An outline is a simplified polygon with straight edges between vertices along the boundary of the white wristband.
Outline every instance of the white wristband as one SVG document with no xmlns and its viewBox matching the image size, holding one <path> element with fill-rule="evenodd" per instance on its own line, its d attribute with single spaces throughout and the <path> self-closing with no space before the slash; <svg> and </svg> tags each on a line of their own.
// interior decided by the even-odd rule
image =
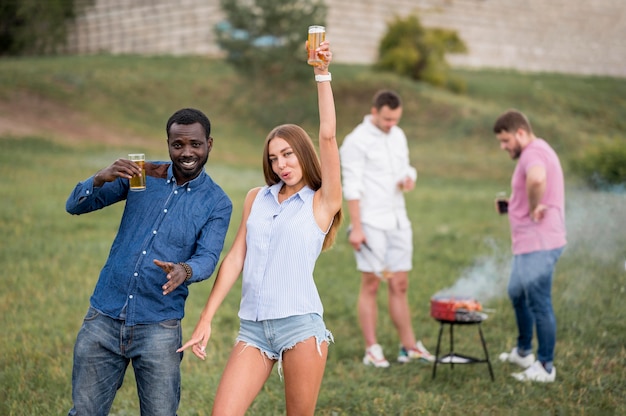
<svg viewBox="0 0 626 416">
<path fill-rule="evenodd" d="M 318 83 L 328 81 L 330 82 L 332 79 L 331 73 L 329 73 L 325 75 L 315 75 L 315 79 Z"/>
</svg>

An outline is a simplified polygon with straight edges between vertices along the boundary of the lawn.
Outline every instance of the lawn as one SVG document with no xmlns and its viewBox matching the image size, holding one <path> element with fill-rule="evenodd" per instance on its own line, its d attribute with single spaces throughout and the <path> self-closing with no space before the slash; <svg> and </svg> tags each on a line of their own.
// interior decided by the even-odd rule
<svg viewBox="0 0 626 416">
<path fill-rule="evenodd" d="M 340 142 L 368 110 L 370 97 L 378 88 L 391 87 L 401 92 L 406 107 L 401 124 L 409 137 L 412 162 L 420 172 L 416 189 L 406 196 L 414 231 L 415 254 L 409 295 L 416 334 L 433 353 L 440 325 L 429 316 L 429 298 L 444 288 L 472 292 L 490 312 L 482 326 L 496 378 L 492 383 L 485 364 L 440 366 L 433 381 L 431 364 L 412 363 L 381 370 L 362 366 L 363 344 L 355 315 L 359 278 L 343 231 L 333 249 L 320 256 L 315 276 L 325 308 L 325 322 L 334 335 L 316 414 L 325 415 L 570 415 L 624 414 L 626 403 L 626 263 L 626 194 L 587 190 L 570 171 L 567 163 L 599 139 L 622 140 L 626 125 L 626 83 L 619 79 L 488 71 L 456 71 L 468 81 L 468 92 L 463 96 L 371 71 L 366 67 L 337 65 L 333 70 Z M 149 159 L 167 158 L 163 127 L 168 116 L 183 105 L 205 109 L 214 124 L 215 145 L 206 169 L 234 200 L 234 210 L 226 247 L 232 242 L 247 189 L 262 183 L 260 155 L 262 141 L 271 126 L 288 121 L 300 123 L 314 136 L 316 119 L 313 82 L 270 89 L 253 80 L 243 80 L 221 62 L 200 58 L 88 57 L 0 59 L 0 126 L 13 123 L 18 128 L 0 135 L 0 196 L 0 264 L 4 273 L 0 302 L 1 321 L 4 328 L 0 373 L 0 415 L 63 415 L 71 406 L 72 347 L 94 285 L 116 232 L 123 205 L 76 217 L 65 213 L 65 200 L 76 183 L 129 152 L 144 151 Z M 514 164 L 498 147 L 490 127 L 499 113 L 510 106 L 528 112 L 537 134 L 551 142 L 562 157 L 567 181 L 568 246 L 556 268 L 553 297 L 558 324 L 556 360 L 557 382 L 547 385 L 521 384 L 508 375 L 516 370 L 496 358 L 515 344 L 514 316 L 505 292 L 511 252 L 507 218 L 494 213 L 493 200 L 498 191 L 507 191 Z M 235 286 L 217 315 L 205 363 L 187 353 L 182 365 L 183 385 L 179 415 L 209 415 L 214 393 L 238 328 L 239 286 Z M 249 411 L 251 415 L 284 415 L 283 384 L 275 371 Z M 212 285 L 211 280 L 192 286 L 183 323 L 185 337 L 190 335 Z M 138 415 L 137 395 L 131 368 L 114 404 L 111 415 Z M 480 356 L 482 352 L 475 325 L 455 328 L 456 350 Z M 395 357 L 398 340 L 387 313 L 379 314 L 379 339 L 390 359 Z M 387 305 L 384 287 L 379 298 L 381 313 Z"/>
</svg>

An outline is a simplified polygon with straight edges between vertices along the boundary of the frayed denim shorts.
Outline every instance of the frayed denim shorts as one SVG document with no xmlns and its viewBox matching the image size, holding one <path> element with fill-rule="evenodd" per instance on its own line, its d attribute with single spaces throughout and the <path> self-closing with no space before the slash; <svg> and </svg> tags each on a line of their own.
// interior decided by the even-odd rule
<svg viewBox="0 0 626 416">
<path fill-rule="evenodd" d="M 282 379 L 282 358 L 283 352 L 292 348 L 297 344 L 315 336 L 318 351 L 321 356 L 320 344 L 334 342 L 332 334 L 326 327 L 322 317 L 314 313 L 302 315 L 297 315 L 284 318 L 260 321 L 240 320 L 240 329 L 235 343 L 241 342 L 246 343 L 245 347 L 254 347 L 270 359 L 279 362 L 279 373 Z"/>
</svg>

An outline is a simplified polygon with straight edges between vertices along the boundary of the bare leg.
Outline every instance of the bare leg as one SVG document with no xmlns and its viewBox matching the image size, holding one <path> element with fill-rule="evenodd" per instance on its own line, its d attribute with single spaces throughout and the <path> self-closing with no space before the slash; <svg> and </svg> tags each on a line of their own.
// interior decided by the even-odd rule
<svg viewBox="0 0 626 416">
<path fill-rule="evenodd" d="M 365 342 L 367 348 L 368 347 L 377 343 L 376 333 L 377 315 L 377 293 L 380 282 L 379 278 L 372 273 L 364 272 L 362 276 L 361 286 L 358 301 L 358 309 L 359 321 Z"/>
<path fill-rule="evenodd" d="M 269 376 L 276 361 L 270 359 L 256 348 L 247 345 L 243 342 L 238 342 L 233 349 L 230 356 L 219 384 L 215 397 L 212 414 L 233 416 L 238 415 L 244 415 Z"/>
<path fill-rule="evenodd" d="M 416 341 L 412 326 L 407 294 L 408 288 L 408 272 L 394 272 L 393 277 L 388 280 L 389 311 L 392 320 L 398 332 L 401 343 L 405 348 L 414 348 Z"/>
<path fill-rule="evenodd" d="M 285 388 L 286 408 L 288 416 L 314 415 L 317 401 L 322 381 L 326 363 L 328 351 L 328 343 L 323 341 L 320 346 L 321 356 L 318 351 L 316 337 L 311 337 L 305 341 L 297 344 L 292 349 L 284 351 L 283 356 L 283 369 Z"/>
</svg>

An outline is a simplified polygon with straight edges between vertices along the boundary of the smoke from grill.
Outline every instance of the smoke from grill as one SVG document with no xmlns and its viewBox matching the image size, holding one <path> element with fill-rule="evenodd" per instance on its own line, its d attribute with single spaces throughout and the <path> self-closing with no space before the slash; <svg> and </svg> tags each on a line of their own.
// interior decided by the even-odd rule
<svg viewBox="0 0 626 416">
<path fill-rule="evenodd" d="M 577 299 L 593 286 L 595 277 L 602 278 L 589 271 L 585 265 L 597 262 L 612 265 L 623 270 L 626 266 L 626 232 L 626 192 L 624 187 L 617 187 L 608 192 L 575 189 L 566 191 L 566 226 L 568 243 L 561 262 L 569 257 L 594 259 L 594 262 L 583 262 L 573 270 L 568 270 L 566 289 L 559 295 L 567 299 Z M 512 256 L 510 249 L 510 240 L 498 244 L 492 239 L 488 239 L 487 243 L 490 248 L 490 254 L 478 257 L 472 266 L 463 271 L 455 284 L 436 293 L 434 297 L 464 296 L 476 299 L 484 304 L 491 299 L 506 297 Z M 626 294 L 626 286 L 621 286 L 618 291 Z"/>
<path fill-rule="evenodd" d="M 560 295 L 563 299 L 571 301 L 584 299 L 594 289 L 596 280 L 605 279 L 605 275 L 596 272 L 598 267 L 605 267 L 625 273 L 626 263 L 626 186 L 617 186 L 603 191 L 594 191 L 577 189 L 566 193 L 566 214 L 567 236 L 568 244 L 559 263 L 568 258 L 577 258 L 576 267 L 567 271 L 567 283 Z M 622 295 L 626 292 L 626 285 L 622 284 L 614 289 Z M 560 265 L 556 267 L 558 272 L 559 268 L 564 269 L 564 265 Z"/>
<path fill-rule="evenodd" d="M 453 286 L 444 289 L 436 293 L 434 297 L 445 296 L 462 296 L 476 299 L 484 303 L 491 299 L 506 296 L 506 291 L 510 270 L 511 255 L 509 246 L 505 247 L 500 247 L 492 240 L 487 241 L 491 249 L 491 254 L 477 258 L 473 265 L 463 271 L 460 277 Z"/>
</svg>

